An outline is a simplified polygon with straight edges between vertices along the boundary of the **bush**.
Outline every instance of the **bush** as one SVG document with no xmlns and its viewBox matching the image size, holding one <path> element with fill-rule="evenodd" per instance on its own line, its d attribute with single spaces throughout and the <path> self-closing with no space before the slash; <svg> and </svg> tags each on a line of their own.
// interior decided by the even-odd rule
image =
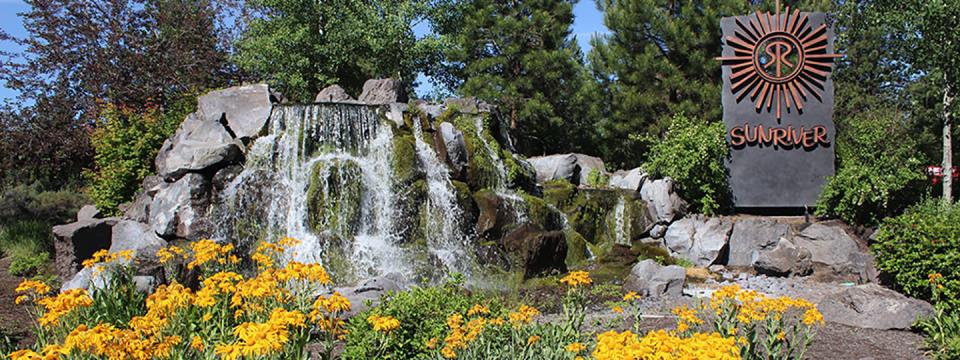
<svg viewBox="0 0 960 360">
<path fill-rule="evenodd" d="M 933 317 L 919 320 L 915 327 L 925 334 L 925 345 L 934 359 L 941 360 L 956 359 L 960 358 L 960 313 L 947 307 L 945 302 L 941 301 L 944 288 L 942 284 L 943 280 L 942 274 L 935 273 L 928 276 L 929 284 L 933 298 L 935 312 Z"/>
<path fill-rule="evenodd" d="M 98 128 L 93 132 L 91 139 L 95 152 L 95 170 L 84 173 L 90 181 L 90 194 L 101 211 L 109 215 L 117 214 L 119 204 L 130 201 L 136 193 L 143 178 L 155 172 L 155 159 L 164 141 L 172 135 L 185 117 L 196 109 L 195 98 L 191 96 L 187 96 L 173 102 L 170 107 L 163 109 L 153 106 L 142 109 L 135 109 L 106 105 L 99 120 Z"/>
<path fill-rule="evenodd" d="M 898 214 L 919 199 L 925 180 L 917 144 L 898 111 L 881 109 L 860 113 L 838 124 L 837 152 L 838 172 L 829 179 L 818 201 L 817 214 L 823 216 L 836 216 L 850 223 L 876 225 L 882 218 Z"/>
<path fill-rule="evenodd" d="M 63 223 L 68 222 L 75 218 L 77 212 L 82 205 L 89 203 L 88 198 L 80 192 L 68 189 L 53 191 L 40 191 L 37 184 L 28 185 L 21 184 L 4 191 L 0 197 L 0 219 L 6 222 L 21 220 L 38 220 L 48 223 Z"/>
<path fill-rule="evenodd" d="M 48 252 L 37 248 L 30 243 L 22 243 L 16 245 L 5 251 L 9 252 L 12 259 L 8 271 L 11 275 L 25 277 L 33 276 L 39 273 L 40 268 L 50 260 L 50 256 Z"/>
<path fill-rule="evenodd" d="M 8 269 L 9 273 L 16 276 L 29 276 L 37 274 L 40 268 L 50 260 L 50 253 L 52 249 L 51 229 L 50 225 L 42 221 L 20 220 L 4 225 L 0 225 L 0 254 L 12 257 L 11 263 Z"/>
<path fill-rule="evenodd" d="M 655 141 L 651 148 L 648 161 L 642 167 L 654 177 L 671 177 L 678 186 L 678 191 L 684 199 L 691 202 L 692 210 L 712 216 L 729 204 L 730 193 L 727 183 L 727 175 L 724 161 L 728 154 L 728 149 L 725 138 L 725 126 L 717 121 L 712 123 L 691 119 L 683 115 L 675 115 L 662 141 Z"/>
<path fill-rule="evenodd" d="M 909 209 L 902 215 L 884 220 L 871 247 L 875 255 L 878 269 L 893 278 L 897 288 L 907 295 L 927 300 L 934 299 L 929 284 L 929 275 L 934 274 L 942 274 L 943 278 L 940 283 L 943 287 L 940 299 L 952 311 L 960 309 L 960 257 L 956 256 L 960 253 L 960 204 L 944 204 L 937 200 L 926 200 Z"/>
<path fill-rule="evenodd" d="M 438 286 L 415 288 L 409 291 L 388 294 L 380 305 L 375 308 L 359 314 L 351 319 L 347 325 L 348 335 L 343 354 L 344 359 L 367 359 L 382 358 L 382 354 L 391 354 L 390 358 L 399 359 L 434 358 L 427 346 L 428 341 L 432 338 L 441 337 L 446 327 L 446 316 L 452 312 L 466 312 L 473 304 L 489 302 L 481 296 L 467 293 L 461 286 L 462 279 L 456 278 Z M 401 326 L 392 332 L 388 339 L 382 341 L 379 333 L 374 330 L 368 319 L 372 315 L 393 317 L 399 320 Z"/>
</svg>

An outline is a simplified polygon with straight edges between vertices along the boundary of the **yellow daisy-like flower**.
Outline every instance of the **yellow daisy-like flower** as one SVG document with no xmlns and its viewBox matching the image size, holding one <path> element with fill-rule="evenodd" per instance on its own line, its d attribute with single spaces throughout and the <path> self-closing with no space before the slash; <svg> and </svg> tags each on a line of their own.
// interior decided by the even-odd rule
<svg viewBox="0 0 960 360">
<path fill-rule="evenodd" d="M 584 285 L 588 285 L 592 284 L 592 280 L 590 277 L 588 272 L 584 271 L 575 271 L 570 273 L 559 281 L 571 287 L 578 287 Z"/>
<path fill-rule="evenodd" d="M 638 300 L 641 298 L 639 294 L 633 291 L 631 291 L 624 295 L 623 300 L 626 301 Z"/>
<path fill-rule="evenodd" d="M 533 345 L 538 342 L 541 338 L 542 337 L 538 336 L 534 335 L 535 336 L 530 336 L 527 340 L 527 344 L 528 346 Z"/>
<path fill-rule="evenodd" d="M 568 344 L 565 348 L 566 351 L 573 353 L 579 353 L 585 350 L 586 346 L 581 343 L 577 342 L 573 342 L 575 343 Z"/>
<path fill-rule="evenodd" d="M 372 315 L 367 318 L 368 323 L 372 326 L 375 331 L 381 332 L 388 333 L 399 328 L 400 324 L 399 320 L 391 316 L 386 316 Z"/>
<path fill-rule="evenodd" d="M 190 348 L 200 352 L 204 351 L 205 347 L 204 341 L 203 340 L 200 336 L 194 335 L 191 340 Z"/>
<path fill-rule="evenodd" d="M 467 316 L 472 316 L 480 314 L 481 315 L 486 315 L 490 314 L 490 311 L 488 307 L 484 305 L 476 304 L 468 310 Z"/>
<path fill-rule="evenodd" d="M 624 313 L 624 309 L 620 306 L 615 306 L 611 308 L 611 310 L 612 312 L 620 314 Z"/>
</svg>

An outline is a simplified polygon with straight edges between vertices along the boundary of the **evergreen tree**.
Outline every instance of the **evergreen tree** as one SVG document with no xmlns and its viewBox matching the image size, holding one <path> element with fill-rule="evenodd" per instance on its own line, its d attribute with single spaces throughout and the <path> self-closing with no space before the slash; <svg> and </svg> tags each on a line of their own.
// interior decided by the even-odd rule
<svg viewBox="0 0 960 360">
<path fill-rule="evenodd" d="M 577 151 L 591 152 L 587 146 L 591 141 L 592 131 L 588 116 L 590 92 L 584 90 L 588 77 L 583 65 L 582 54 L 571 31 L 575 1 L 538 0 L 520 1 L 477 0 L 477 1 L 447 3 L 458 5 L 442 7 L 444 21 L 434 21 L 435 31 L 444 35 L 453 45 L 446 55 L 449 62 L 439 77 L 452 89 L 458 89 L 462 95 L 475 97 L 495 104 L 508 121 L 511 131 L 518 141 L 518 150 L 528 154 L 541 154 L 546 152 Z"/>
<path fill-rule="evenodd" d="M 364 81 L 370 78 L 393 77 L 410 83 L 427 64 L 436 60 L 437 44 L 434 38 L 417 39 L 412 29 L 416 22 L 422 20 L 428 5 L 423 0 L 382 0 L 378 1 L 338 0 L 320 2 L 315 0 L 249 0 L 249 11 L 254 14 L 239 42 L 236 61 L 240 67 L 256 77 L 267 81 L 287 96 L 298 101 L 312 101 L 317 92 L 325 86 L 337 84 L 354 93 L 359 93 Z"/>
<path fill-rule="evenodd" d="M 751 14 L 754 10 L 774 11 L 774 1 L 767 1 L 756 5 L 754 1 L 734 0 L 597 0 L 598 7 L 604 12 L 604 21 L 610 34 L 592 39 L 593 49 L 588 57 L 594 75 L 605 89 L 605 118 L 600 126 L 602 138 L 619 140 L 602 143 L 607 160 L 626 167 L 639 165 L 647 148 L 646 139 L 663 132 L 675 114 L 684 114 L 709 121 L 719 121 L 722 115 L 721 98 L 721 65 L 715 59 L 722 51 L 720 23 L 721 17 Z M 830 0 L 814 1 L 783 1 L 782 6 L 795 6 L 798 2 L 804 12 L 829 9 Z"/>
</svg>

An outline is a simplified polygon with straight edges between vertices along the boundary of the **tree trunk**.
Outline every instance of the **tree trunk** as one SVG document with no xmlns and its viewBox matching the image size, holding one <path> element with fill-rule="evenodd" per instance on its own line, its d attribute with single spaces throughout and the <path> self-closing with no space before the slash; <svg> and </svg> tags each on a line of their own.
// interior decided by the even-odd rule
<svg viewBox="0 0 960 360">
<path fill-rule="evenodd" d="M 943 142 L 943 162 L 942 166 L 943 170 L 943 201 L 946 203 L 952 203 L 952 186 L 953 180 L 952 175 L 953 171 L 952 158 L 952 128 L 953 116 L 952 109 L 954 98 L 953 89 L 953 85 L 948 77 L 944 75 L 945 83 L 943 102 L 944 109 Z"/>
</svg>

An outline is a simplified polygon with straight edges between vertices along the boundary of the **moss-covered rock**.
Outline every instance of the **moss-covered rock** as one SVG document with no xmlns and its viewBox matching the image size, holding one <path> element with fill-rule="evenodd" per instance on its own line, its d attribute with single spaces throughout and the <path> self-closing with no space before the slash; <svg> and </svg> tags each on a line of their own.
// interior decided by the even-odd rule
<svg viewBox="0 0 960 360">
<path fill-rule="evenodd" d="M 541 198 L 526 194 L 521 194 L 525 207 L 528 222 L 537 225 L 547 231 L 563 230 L 563 215 L 555 208 L 550 206 Z"/>
<path fill-rule="evenodd" d="M 343 237 L 354 237 L 359 229 L 359 221 L 361 213 L 361 204 L 364 190 L 361 179 L 362 171 L 358 164 L 350 160 L 332 160 L 317 162 L 313 168 L 307 193 L 308 223 L 317 233 L 325 231 Z"/>
<path fill-rule="evenodd" d="M 397 188 L 401 189 L 408 186 L 418 179 L 423 177 L 423 172 L 419 165 L 419 161 L 416 152 L 416 143 L 413 134 L 406 134 L 404 135 L 398 135 L 393 138 L 392 143 L 393 153 L 392 160 L 394 183 Z"/>
<path fill-rule="evenodd" d="M 403 239 L 410 243 L 416 243 L 421 240 L 425 246 L 426 242 L 426 201 L 428 188 L 425 179 L 418 179 L 408 186 L 398 190 L 396 200 L 396 215 L 398 219 L 403 219 L 403 221 L 397 221 L 395 231 Z"/>
<path fill-rule="evenodd" d="M 572 204 L 576 196 L 577 192 L 577 187 L 568 181 L 562 179 L 547 181 L 543 186 L 543 197 L 546 202 L 560 209 L 565 209 Z"/>
<path fill-rule="evenodd" d="M 455 191 L 458 205 L 463 211 L 463 216 L 462 223 L 467 224 L 475 224 L 479 210 L 475 202 L 468 185 L 462 181 L 453 180 L 451 182 Z"/>
<path fill-rule="evenodd" d="M 573 230 L 568 228 L 564 232 L 567 243 L 567 255 L 565 260 L 568 267 L 577 267 L 585 265 L 590 258 L 590 251 L 587 243 L 583 236 Z"/>
</svg>

